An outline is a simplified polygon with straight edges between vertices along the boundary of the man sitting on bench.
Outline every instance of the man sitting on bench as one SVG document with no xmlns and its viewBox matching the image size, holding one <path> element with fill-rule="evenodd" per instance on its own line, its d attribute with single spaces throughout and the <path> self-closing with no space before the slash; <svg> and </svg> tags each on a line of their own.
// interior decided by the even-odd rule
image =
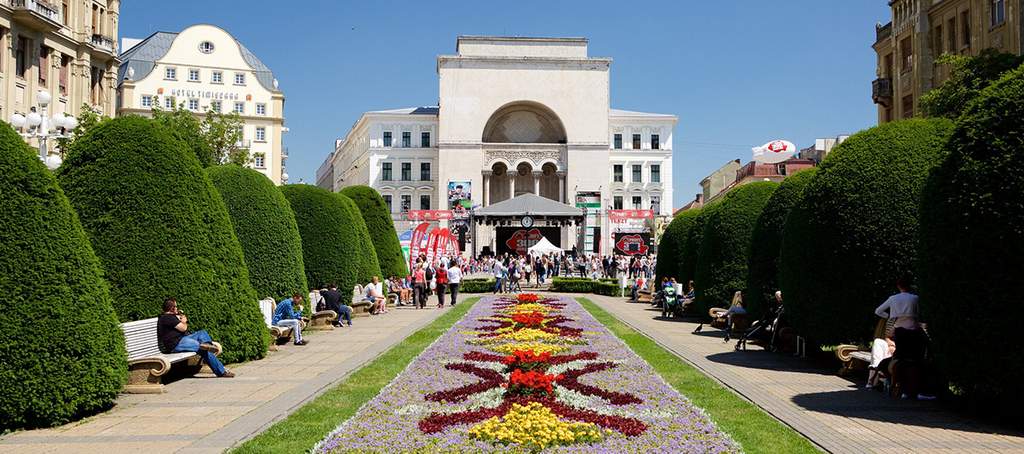
<svg viewBox="0 0 1024 454">
<path fill-rule="evenodd" d="M 295 339 L 294 345 L 300 346 L 308 344 L 302 338 L 301 332 L 302 324 L 302 295 L 298 293 L 294 293 L 292 298 L 286 299 L 277 304 L 273 318 L 273 325 L 284 328 L 291 328 Z"/>
<path fill-rule="evenodd" d="M 196 352 L 218 377 L 229 378 L 236 376 L 233 372 L 226 370 L 216 355 L 222 351 L 220 345 L 214 342 L 206 330 L 201 330 L 197 332 L 188 334 L 188 317 L 178 310 L 176 300 L 172 298 L 166 298 L 163 307 L 164 312 L 158 317 L 157 328 L 158 343 L 160 351 L 165 354 L 184 352 Z"/>
</svg>

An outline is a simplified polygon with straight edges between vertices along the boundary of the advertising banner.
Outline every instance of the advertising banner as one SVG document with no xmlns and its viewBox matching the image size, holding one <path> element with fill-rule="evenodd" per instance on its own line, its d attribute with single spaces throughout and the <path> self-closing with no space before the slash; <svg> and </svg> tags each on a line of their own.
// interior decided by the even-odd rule
<svg viewBox="0 0 1024 454">
<path fill-rule="evenodd" d="M 455 181 L 453 180 L 448 182 L 447 190 L 448 208 L 454 212 L 459 213 L 463 213 L 464 217 L 468 216 L 468 211 L 472 209 L 472 198 L 471 191 L 472 185 L 471 181 Z"/>
<path fill-rule="evenodd" d="M 408 220 L 415 221 L 435 221 L 455 219 L 457 217 L 456 213 L 450 210 L 409 210 L 406 214 Z"/>
<path fill-rule="evenodd" d="M 425 223 L 421 223 L 412 230 L 409 248 L 409 269 L 412 270 L 415 264 L 417 258 L 423 251 L 423 244 L 426 239 L 427 231 L 429 224 Z"/>
<path fill-rule="evenodd" d="M 440 228 L 434 228 L 429 231 L 425 255 L 426 253 L 426 260 L 428 264 L 433 262 L 436 257 L 437 244 L 440 238 Z"/>
<path fill-rule="evenodd" d="M 632 219 L 651 219 L 655 216 L 653 210 L 608 210 L 608 215 L 611 222 L 623 222 Z"/>
<path fill-rule="evenodd" d="M 497 253 L 502 254 L 506 253 L 510 254 L 527 255 L 529 247 L 536 244 L 543 238 L 547 238 L 549 242 L 558 247 L 561 247 L 561 230 L 557 227 L 535 227 L 528 229 L 517 227 L 496 227 Z"/>
<path fill-rule="evenodd" d="M 650 233 L 614 233 L 614 242 L 615 252 L 619 254 L 630 255 L 644 255 L 648 253 L 651 243 L 651 237 Z"/>
<path fill-rule="evenodd" d="M 753 156 L 753 160 L 760 163 L 765 163 L 769 164 L 782 162 L 787 160 L 794 156 L 797 151 L 796 146 L 791 142 L 784 140 L 775 140 L 758 147 L 752 147 Z"/>
</svg>

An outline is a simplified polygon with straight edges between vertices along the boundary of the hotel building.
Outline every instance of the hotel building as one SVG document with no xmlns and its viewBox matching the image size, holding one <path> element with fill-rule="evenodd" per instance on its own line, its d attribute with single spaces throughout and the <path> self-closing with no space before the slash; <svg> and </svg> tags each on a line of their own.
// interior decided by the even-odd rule
<svg viewBox="0 0 1024 454">
<path fill-rule="evenodd" d="M 559 247 L 606 254 L 612 251 L 614 234 L 646 226 L 612 223 L 608 210 L 653 210 L 655 217 L 672 215 L 672 149 L 676 116 L 613 109 L 609 107 L 611 58 L 589 57 L 586 38 L 525 38 L 461 36 L 456 39 L 456 54 L 438 56 L 439 105 L 364 112 L 342 141 L 338 142 L 317 173 L 317 184 L 334 191 L 350 185 L 368 185 L 377 189 L 388 203 L 400 232 L 420 222 L 410 219 L 406 212 L 420 210 L 450 210 L 449 193 L 457 186 L 470 195 L 466 207 L 484 208 L 526 194 L 533 194 L 570 208 L 587 207 L 585 226 L 549 225 L 544 237 Z M 501 253 L 504 237 L 499 227 L 483 225 L 474 228 L 476 254 L 487 248 Z"/>
<path fill-rule="evenodd" d="M 114 90 L 118 66 L 117 47 L 119 0 L 55 0 L 51 3 L 38 0 L 0 0 L 0 46 L 5 50 L 0 56 L 0 118 L 7 122 L 13 114 L 25 115 L 34 110 L 40 113 L 36 94 L 43 89 L 53 96 L 47 108 L 48 117 L 58 113 L 77 117 L 84 104 L 101 114 L 113 117 L 115 110 Z"/>
<path fill-rule="evenodd" d="M 209 111 L 238 113 L 244 123 L 241 142 L 237 145 L 250 151 L 249 166 L 265 174 L 276 184 L 288 182 L 285 167 L 287 152 L 283 147 L 284 119 L 284 96 L 271 70 L 253 53 L 226 31 L 216 26 L 202 24 L 189 27 L 179 33 L 157 32 L 142 40 L 127 40 L 127 49 L 119 56 L 122 62 L 118 77 L 118 114 L 150 115 L 154 107 L 169 109 L 175 106 L 182 106 L 201 118 Z"/>
</svg>

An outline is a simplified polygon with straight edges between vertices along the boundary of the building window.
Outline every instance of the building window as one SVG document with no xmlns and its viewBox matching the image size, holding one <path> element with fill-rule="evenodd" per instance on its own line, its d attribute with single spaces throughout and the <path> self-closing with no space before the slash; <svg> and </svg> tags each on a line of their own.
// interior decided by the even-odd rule
<svg viewBox="0 0 1024 454">
<path fill-rule="evenodd" d="M 254 156 L 254 167 L 257 168 L 261 168 L 259 169 L 265 168 L 265 159 L 264 155 L 260 154 L 258 154 Z"/>
<path fill-rule="evenodd" d="M 638 210 L 642 209 L 642 197 L 640 196 L 632 196 L 632 209 Z"/>
<path fill-rule="evenodd" d="M 650 166 L 651 178 L 650 178 L 652 183 L 661 183 L 660 172 L 660 165 L 653 164 Z"/>
<path fill-rule="evenodd" d="M 244 102 L 235 102 L 234 105 L 234 112 L 240 114 L 244 114 L 245 109 L 244 106 Z"/>
<path fill-rule="evenodd" d="M 392 201 L 392 196 L 388 194 L 384 194 L 386 195 L 383 195 L 383 199 L 387 207 L 387 209 L 389 213 L 393 212 Z"/>
<path fill-rule="evenodd" d="M 261 116 L 265 116 L 266 114 L 266 104 L 262 103 L 258 103 L 257 105 L 256 103 L 256 114 Z"/>
<path fill-rule="evenodd" d="M 210 110 L 214 112 L 218 113 L 222 112 L 222 102 L 218 100 L 215 100 L 210 102 Z"/>
<path fill-rule="evenodd" d="M 428 162 L 422 162 L 421 165 L 421 172 L 420 181 L 431 181 L 431 164 Z"/>
<path fill-rule="evenodd" d="M 165 101 L 164 104 L 166 109 L 174 109 L 175 107 L 175 99 L 172 97 L 164 97 Z"/>
<path fill-rule="evenodd" d="M 622 210 L 623 208 L 623 197 L 621 196 L 614 196 L 613 199 L 613 209 L 618 210 Z"/>
<path fill-rule="evenodd" d="M 991 20 L 990 25 L 993 27 L 1003 24 L 1005 21 L 1005 0 L 991 0 Z"/>
<path fill-rule="evenodd" d="M 642 165 L 632 165 L 632 183 L 642 183 Z"/>
<path fill-rule="evenodd" d="M 401 195 L 401 211 L 404 212 L 408 212 L 411 208 L 411 195 Z"/>
<path fill-rule="evenodd" d="M 430 132 L 422 132 L 421 135 L 421 147 L 424 148 L 428 148 L 431 146 L 430 143 Z"/>
<path fill-rule="evenodd" d="M 391 147 L 392 145 L 392 134 L 390 131 L 387 131 L 383 132 L 383 146 L 386 147 Z"/>
<path fill-rule="evenodd" d="M 141 98 L 141 105 L 142 107 L 151 108 L 153 104 L 153 97 L 149 95 L 143 95 Z"/>
<path fill-rule="evenodd" d="M 50 68 L 49 61 L 51 50 L 43 45 L 40 49 L 38 64 L 39 70 L 38 75 L 39 85 L 46 87 Z"/>
<path fill-rule="evenodd" d="M 209 54 L 213 52 L 214 50 L 214 46 L 212 42 L 208 41 L 204 41 L 200 43 L 199 48 L 200 51 L 205 54 Z"/>
<path fill-rule="evenodd" d="M 913 95 L 908 95 L 903 97 L 901 102 L 902 106 L 902 118 L 907 119 L 913 117 L 914 113 L 914 108 Z"/>
<path fill-rule="evenodd" d="M 61 65 L 59 75 L 59 92 L 63 95 L 67 95 L 68 91 L 68 80 L 70 71 L 71 57 L 64 55 L 61 58 Z"/>
<path fill-rule="evenodd" d="M 656 214 L 660 213 L 660 196 L 656 196 L 652 195 L 650 198 L 650 209 Z"/>
<path fill-rule="evenodd" d="M 613 145 L 614 149 L 622 149 L 623 144 L 622 141 L 622 134 L 614 134 L 614 141 L 613 139 L 614 144 Z"/>
<path fill-rule="evenodd" d="M 632 148 L 635 149 L 641 149 L 641 135 L 639 134 L 633 134 L 632 137 Z"/>
<path fill-rule="evenodd" d="M 652 134 L 651 139 L 651 149 L 657 150 L 660 149 L 660 136 L 657 134 Z"/>
<path fill-rule="evenodd" d="M 266 128 L 262 126 L 260 126 L 255 128 L 255 140 L 259 142 L 265 142 L 266 140 Z"/>
<path fill-rule="evenodd" d="M 188 81 L 193 82 L 199 82 L 200 80 L 200 70 L 198 69 L 189 69 Z"/>
<path fill-rule="evenodd" d="M 970 14 L 969 10 L 961 12 L 961 17 L 960 19 L 962 31 L 961 32 L 962 47 L 966 48 L 970 48 L 970 44 L 971 38 L 970 34 L 971 30 L 970 19 Z"/>
<path fill-rule="evenodd" d="M 246 75 L 243 73 L 235 73 L 234 80 L 234 84 L 237 85 L 245 85 L 246 83 Z"/>
<path fill-rule="evenodd" d="M 223 82 L 223 73 L 220 71 L 214 71 L 211 76 L 211 83 L 218 84 L 222 84 Z"/>
<path fill-rule="evenodd" d="M 952 53 L 956 51 L 957 37 L 956 17 L 954 16 L 948 20 L 947 24 L 948 38 L 948 46 L 947 51 Z"/>
<path fill-rule="evenodd" d="M 911 36 L 902 40 L 899 46 L 900 47 L 901 63 L 901 73 L 910 72 L 913 68 L 913 49 Z"/>
<path fill-rule="evenodd" d="M 393 181 L 392 168 L 392 163 L 388 162 L 384 162 L 382 165 L 382 181 Z"/>
<path fill-rule="evenodd" d="M 19 35 L 17 38 L 17 45 L 15 53 L 16 61 L 16 75 L 21 78 L 25 78 L 29 67 L 28 63 L 30 40 Z"/>
<path fill-rule="evenodd" d="M 617 182 L 619 183 L 623 182 L 623 165 L 619 164 L 615 164 L 617 165 L 613 165 L 613 182 Z"/>
<path fill-rule="evenodd" d="M 168 67 L 166 68 L 165 69 L 165 79 L 168 80 L 176 80 L 176 68 L 174 67 Z"/>
<path fill-rule="evenodd" d="M 188 109 L 194 111 L 198 111 L 199 109 L 199 100 L 197 99 L 189 99 L 188 102 Z"/>
<path fill-rule="evenodd" d="M 943 53 L 943 29 L 941 25 L 938 25 L 934 30 L 932 34 L 933 42 L 932 47 L 935 54 L 937 57 Z"/>
<path fill-rule="evenodd" d="M 411 132 L 403 132 L 402 135 L 402 147 L 405 148 L 410 148 L 411 146 Z"/>
<path fill-rule="evenodd" d="M 407 162 L 403 162 L 401 165 L 401 181 L 412 181 L 411 174 L 411 163 Z"/>
<path fill-rule="evenodd" d="M 420 209 L 423 210 L 429 210 L 431 209 L 430 196 L 428 195 L 421 195 L 420 198 Z"/>
</svg>

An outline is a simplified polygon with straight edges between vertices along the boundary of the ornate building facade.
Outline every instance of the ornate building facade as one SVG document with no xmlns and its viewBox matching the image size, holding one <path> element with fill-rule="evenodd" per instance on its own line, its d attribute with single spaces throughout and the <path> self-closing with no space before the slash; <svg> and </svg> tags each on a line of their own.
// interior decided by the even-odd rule
<svg viewBox="0 0 1024 454">
<path fill-rule="evenodd" d="M 344 139 L 339 141 L 318 172 L 318 185 L 333 190 L 362 183 L 376 188 L 389 204 L 399 232 L 419 222 L 407 212 L 454 209 L 453 201 L 465 194 L 464 208 L 485 207 L 529 193 L 568 205 L 588 208 L 586 226 L 560 226 L 558 237 L 549 239 L 564 248 L 578 247 L 589 252 L 611 253 L 613 233 L 621 227 L 612 225 L 607 210 L 653 210 L 655 217 L 672 215 L 672 143 L 676 116 L 619 110 L 609 108 L 609 73 L 612 59 L 589 57 L 585 38 L 523 38 L 459 36 L 455 55 L 438 56 L 439 106 L 365 112 Z M 497 246 L 496 229 L 485 226 L 477 230 L 476 248 Z"/>
</svg>

